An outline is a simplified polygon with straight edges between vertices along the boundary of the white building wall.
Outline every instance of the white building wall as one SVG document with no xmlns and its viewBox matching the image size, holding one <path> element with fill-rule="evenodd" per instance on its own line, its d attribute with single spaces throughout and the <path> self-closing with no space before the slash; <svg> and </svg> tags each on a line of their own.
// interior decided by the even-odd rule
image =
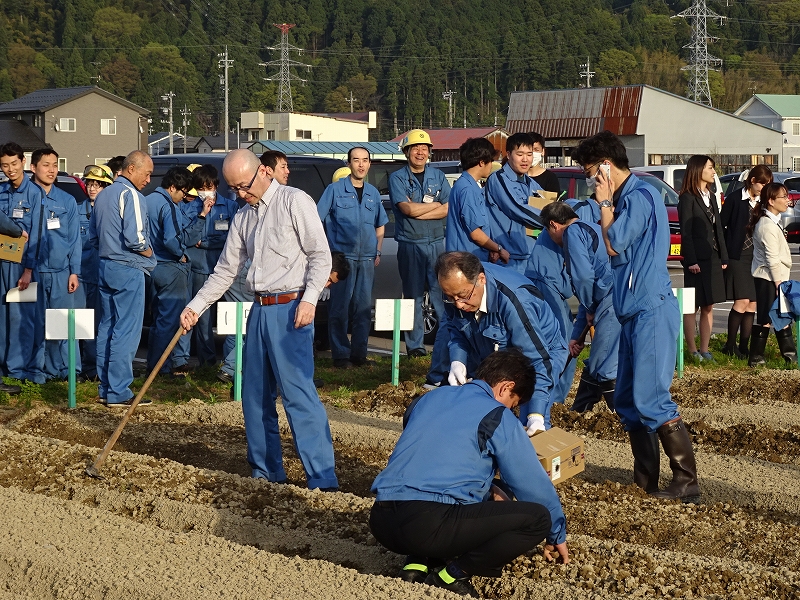
<svg viewBox="0 0 800 600">
<path fill-rule="evenodd" d="M 253 112 L 241 114 L 242 129 L 249 131 L 251 140 L 306 141 L 369 142 L 369 124 L 353 122 L 314 115 L 291 113 L 268 113 Z"/>
</svg>

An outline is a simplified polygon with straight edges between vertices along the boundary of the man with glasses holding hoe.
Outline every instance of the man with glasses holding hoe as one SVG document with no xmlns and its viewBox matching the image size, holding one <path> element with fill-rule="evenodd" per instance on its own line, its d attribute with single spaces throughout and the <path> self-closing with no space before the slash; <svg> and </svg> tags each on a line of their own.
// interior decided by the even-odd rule
<svg viewBox="0 0 800 600">
<path fill-rule="evenodd" d="M 449 347 L 451 364 L 448 380 L 451 385 L 463 385 L 474 373 L 481 361 L 494 351 L 517 347 L 531 362 L 536 374 L 535 387 L 531 398 L 520 405 L 520 419 L 530 436 L 550 427 L 551 392 L 566 364 L 568 349 L 555 316 L 540 292 L 527 278 L 513 270 L 481 261 L 470 252 L 447 252 L 438 257 L 435 269 L 444 298 L 450 337 Z"/>
</svg>

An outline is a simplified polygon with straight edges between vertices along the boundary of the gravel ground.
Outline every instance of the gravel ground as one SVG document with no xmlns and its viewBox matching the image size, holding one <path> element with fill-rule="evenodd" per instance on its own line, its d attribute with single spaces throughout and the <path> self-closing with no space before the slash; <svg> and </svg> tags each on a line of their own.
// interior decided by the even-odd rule
<svg viewBox="0 0 800 600">
<path fill-rule="evenodd" d="M 346 408 L 328 407 L 342 492 L 329 494 L 304 490 L 302 471 L 282 416 L 285 459 L 290 486 L 249 479 L 241 411 L 236 403 L 156 405 L 137 410 L 103 468 L 104 481 L 83 475 L 121 417 L 100 407 L 0 409 L 0 505 L 5 525 L 0 536 L 0 599 L 167 598 L 447 598 L 448 593 L 394 579 L 403 558 L 383 550 L 369 533 L 370 483 L 384 465 L 400 433 L 400 413 L 418 391 L 412 383 L 396 389 L 386 386 L 356 396 Z M 548 565 L 537 552 L 517 559 L 498 580 L 474 579 L 477 588 L 485 598 L 505 599 L 556 596 L 564 599 L 637 598 L 800 598 L 800 429 L 800 376 L 797 371 L 740 372 L 690 369 L 672 388 L 695 440 L 703 500 L 698 506 L 650 499 L 632 484 L 631 457 L 624 432 L 614 416 L 603 408 L 579 418 L 556 406 L 554 422 L 586 438 L 587 470 L 557 487 L 567 514 L 572 564 Z M 670 479 L 666 457 L 662 457 L 662 485 Z"/>
</svg>

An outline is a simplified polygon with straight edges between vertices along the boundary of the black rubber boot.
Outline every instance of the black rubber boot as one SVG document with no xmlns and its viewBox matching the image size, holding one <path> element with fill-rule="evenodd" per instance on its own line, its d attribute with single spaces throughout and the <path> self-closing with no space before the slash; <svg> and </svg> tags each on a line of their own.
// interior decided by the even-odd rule
<svg viewBox="0 0 800 600">
<path fill-rule="evenodd" d="M 657 432 L 664 450 L 670 461 L 670 467 L 673 473 L 672 481 L 666 489 L 650 494 L 654 497 L 666 499 L 679 499 L 687 503 L 698 503 L 700 498 L 700 490 L 697 478 L 696 462 L 691 440 L 682 418 L 665 424 L 658 428 Z"/>
<path fill-rule="evenodd" d="M 610 411 L 614 412 L 614 396 L 616 383 L 616 379 L 612 379 L 614 380 L 603 381 L 598 384 L 602 394 Z"/>
<path fill-rule="evenodd" d="M 748 364 L 751 367 L 765 364 L 764 352 L 769 334 L 770 330 L 770 325 L 766 326 L 754 326 L 750 341 Z"/>
<path fill-rule="evenodd" d="M 660 458 L 659 442 L 657 433 L 649 433 L 645 427 L 634 431 L 630 431 L 629 435 L 632 452 L 634 459 L 634 483 L 650 495 L 659 491 Z"/>
<path fill-rule="evenodd" d="M 19 386 L 0 383 L 0 391 L 10 395 L 15 395 L 21 393 L 21 387 Z"/>
<path fill-rule="evenodd" d="M 581 413 L 591 410 L 602 398 L 602 392 L 599 384 L 584 368 L 581 377 L 574 401 L 570 408 L 573 411 Z"/>
<path fill-rule="evenodd" d="M 744 313 L 739 312 L 731 309 L 728 318 L 728 328 L 726 345 L 723 347 L 722 352 L 727 355 L 742 359 L 743 356 L 736 344 L 736 335 L 741 325 Z"/>
<path fill-rule="evenodd" d="M 745 312 L 743 316 L 740 331 L 739 346 L 739 350 L 743 357 L 749 356 L 749 342 L 752 332 L 755 314 L 754 312 Z"/>
<path fill-rule="evenodd" d="M 791 327 L 791 326 L 775 332 L 780 351 L 784 359 L 787 364 L 798 364 L 797 351 Z"/>
</svg>

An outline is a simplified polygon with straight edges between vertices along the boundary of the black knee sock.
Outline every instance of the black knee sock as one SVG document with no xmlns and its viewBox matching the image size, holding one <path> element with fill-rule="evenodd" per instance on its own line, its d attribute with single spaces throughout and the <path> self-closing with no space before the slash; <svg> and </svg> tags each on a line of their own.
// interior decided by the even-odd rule
<svg viewBox="0 0 800 600">
<path fill-rule="evenodd" d="M 739 347 L 740 351 L 744 354 L 748 354 L 749 341 L 752 331 L 755 314 L 755 312 L 744 312 L 742 320 Z"/>
<path fill-rule="evenodd" d="M 745 313 L 739 312 L 733 309 L 729 312 L 727 328 L 728 333 L 727 344 L 727 348 L 733 349 L 736 343 L 736 336 L 742 322 Z"/>
</svg>

